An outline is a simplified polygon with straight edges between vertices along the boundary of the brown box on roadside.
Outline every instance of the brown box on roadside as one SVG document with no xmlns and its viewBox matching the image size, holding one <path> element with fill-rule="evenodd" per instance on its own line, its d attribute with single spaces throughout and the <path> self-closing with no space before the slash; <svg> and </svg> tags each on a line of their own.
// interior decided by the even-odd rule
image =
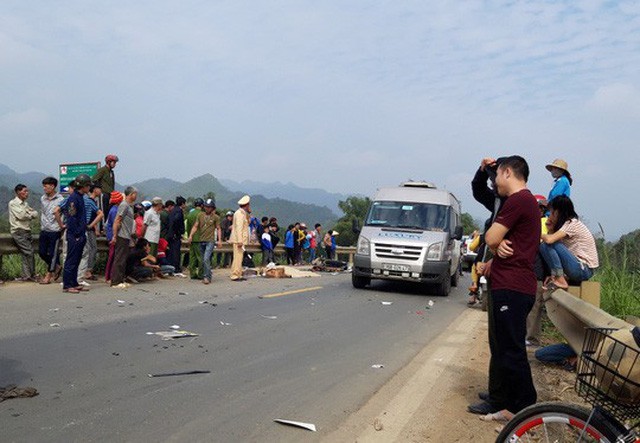
<svg viewBox="0 0 640 443">
<path fill-rule="evenodd" d="M 600 282 L 590 281 L 583 281 L 580 286 L 569 286 L 568 291 L 571 294 L 599 308 L 600 306 L 600 296 L 601 286 Z"/>
</svg>

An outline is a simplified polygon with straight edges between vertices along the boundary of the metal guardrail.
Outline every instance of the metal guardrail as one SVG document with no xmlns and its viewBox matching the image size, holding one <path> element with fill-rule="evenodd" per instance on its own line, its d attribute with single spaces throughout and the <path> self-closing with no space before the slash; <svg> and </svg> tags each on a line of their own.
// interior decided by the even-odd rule
<svg viewBox="0 0 640 443">
<path fill-rule="evenodd" d="M 19 252 L 10 234 L 0 234 L 0 265 L 1 263 L 1 257 L 4 255 L 18 254 Z M 347 256 L 348 258 L 347 262 L 351 264 L 353 261 L 353 256 L 356 251 L 356 247 L 346 247 L 338 246 L 336 250 L 337 256 Z M 104 252 L 108 251 L 108 246 L 106 238 L 98 238 L 98 252 Z M 248 244 L 245 248 L 248 253 L 257 253 L 261 252 L 261 247 L 257 244 Z M 233 252 L 233 248 L 231 244 L 227 243 L 223 243 L 220 248 L 216 248 L 214 252 Z M 34 249 L 37 253 L 39 243 L 38 239 L 38 235 L 33 235 Z M 286 253 L 282 245 L 278 245 L 273 251 L 280 254 Z M 184 242 L 181 248 L 181 252 L 189 252 L 189 248 Z"/>
<path fill-rule="evenodd" d="M 544 294 L 547 314 L 549 318 L 567 340 L 569 344 L 574 350 L 578 351 L 582 349 L 583 341 L 585 332 L 585 328 L 591 327 L 625 329 L 630 329 L 634 326 L 623 320 L 613 316 L 593 305 L 561 289 L 558 289 L 553 292 Z"/>
</svg>

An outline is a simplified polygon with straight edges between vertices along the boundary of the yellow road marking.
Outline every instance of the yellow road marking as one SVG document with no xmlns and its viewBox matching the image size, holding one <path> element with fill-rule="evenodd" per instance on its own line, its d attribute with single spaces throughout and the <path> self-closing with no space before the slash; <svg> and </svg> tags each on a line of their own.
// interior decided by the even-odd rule
<svg viewBox="0 0 640 443">
<path fill-rule="evenodd" d="M 322 289 L 322 286 L 318 286 L 316 287 L 312 287 L 295 290 L 288 291 L 277 293 L 259 296 L 258 298 L 264 299 L 267 298 L 273 298 L 288 295 L 301 293 L 313 291 L 317 290 Z"/>
</svg>

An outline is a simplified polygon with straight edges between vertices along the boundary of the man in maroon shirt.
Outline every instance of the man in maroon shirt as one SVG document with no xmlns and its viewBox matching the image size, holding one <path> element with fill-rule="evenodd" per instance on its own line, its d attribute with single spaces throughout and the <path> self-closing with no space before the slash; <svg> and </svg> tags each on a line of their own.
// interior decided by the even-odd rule
<svg viewBox="0 0 640 443">
<path fill-rule="evenodd" d="M 537 286 L 534 265 L 539 246 L 541 226 L 537 201 L 527 188 L 529 170 L 526 160 L 519 156 L 512 156 L 501 159 L 495 181 L 498 194 L 506 198 L 492 225 L 485 234 L 485 241 L 495 255 L 485 272 L 490 281 L 491 293 L 489 300 L 489 329 L 494 331 L 490 341 L 491 357 L 489 371 L 489 393 L 485 401 L 469 406 L 468 411 L 483 414 L 501 412 L 506 418 L 537 401 L 525 346 L 526 318 L 534 303 Z"/>
</svg>

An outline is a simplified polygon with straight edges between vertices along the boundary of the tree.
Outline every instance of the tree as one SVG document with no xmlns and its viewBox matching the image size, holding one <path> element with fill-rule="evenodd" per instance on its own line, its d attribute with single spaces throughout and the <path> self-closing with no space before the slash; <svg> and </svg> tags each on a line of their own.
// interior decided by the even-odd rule
<svg viewBox="0 0 640 443">
<path fill-rule="evenodd" d="M 362 226 L 372 201 L 367 197 L 363 198 L 352 196 L 337 204 L 344 214 L 332 229 L 338 231 L 339 235 L 337 239 L 337 243 L 342 246 L 355 246 L 357 239 L 357 235 L 352 230 L 353 220 L 357 220 L 360 226 Z"/>
<path fill-rule="evenodd" d="M 479 227 L 476 222 L 470 214 L 465 212 L 461 216 L 461 223 L 463 227 L 463 231 L 465 235 L 469 235 L 473 233 L 475 230 L 479 230 Z"/>
</svg>

